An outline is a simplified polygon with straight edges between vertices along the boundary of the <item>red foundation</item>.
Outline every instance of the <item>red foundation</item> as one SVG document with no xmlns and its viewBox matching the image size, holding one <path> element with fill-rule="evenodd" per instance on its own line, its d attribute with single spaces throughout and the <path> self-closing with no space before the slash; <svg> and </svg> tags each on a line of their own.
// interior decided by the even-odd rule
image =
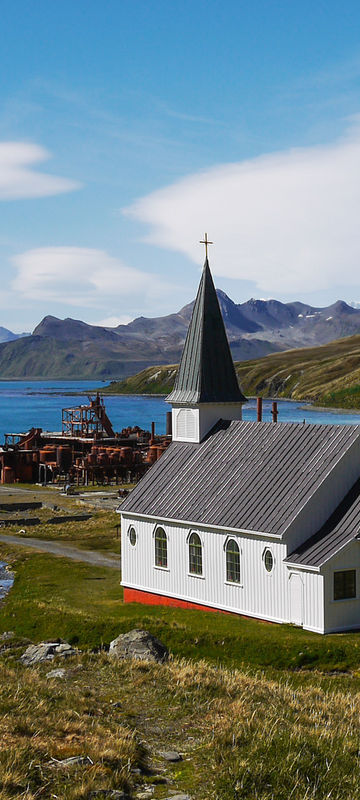
<svg viewBox="0 0 360 800">
<path fill-rule="evenodd" d="M 129 588 L 124 588 L 124 602 L 129 603 L 136 602 L 148 605 L 161 605 L 180 608 L 191 609 L 229 614 L 233 613 L 231 612 L 200 604 L 171 597 L 148 592 L 141 590 Z"/>
</svg>

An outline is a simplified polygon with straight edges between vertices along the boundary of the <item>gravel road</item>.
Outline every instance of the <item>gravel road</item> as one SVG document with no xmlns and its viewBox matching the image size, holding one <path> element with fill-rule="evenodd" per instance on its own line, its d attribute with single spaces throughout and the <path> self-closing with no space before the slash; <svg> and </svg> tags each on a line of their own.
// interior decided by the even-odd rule
<svg viewBox="0 0 360 800">
<path fill-rule="evenodd" d="M 96 566 L 120 569 L 120 556 L 116 554 L 112 553 L 105 555 L 96 551 L 91 551 L 79 549 L 75 547 L 64 545 L 63 542 L 38 539 L 4 534 L 0 534 L 0 541 L 5 543 L 16 544 L 60 556 L 90 564 Z"/>
</svg>

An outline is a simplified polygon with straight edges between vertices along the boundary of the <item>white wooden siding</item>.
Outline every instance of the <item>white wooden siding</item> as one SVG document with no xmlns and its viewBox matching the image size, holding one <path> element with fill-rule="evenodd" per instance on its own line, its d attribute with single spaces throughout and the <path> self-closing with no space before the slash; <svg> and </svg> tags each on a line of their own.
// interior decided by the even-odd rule
<svg viewBox="0 0 360 800">
<path fill-rule="evenodd" d="M 242 407 L 241 403 L 237 404 L 204 403 L 185 408 L 176 404 L 172 404 L 172 419 L 173 441 L 195 442 L 199 443 L 216 423 L 221 419 L 228 420 L 242 420 Z"/>
<path fill-rule="evenodd" d="M 324 566 L 322 570 L 324 577 L 325 588 L 324 595 L 325 621 L 325 632 L 348 630 L 352 628 L 356 628 L 360 627 L 360 542 L 354 541 L 345 547 Z M 350 599 L 334 601 L 334 571 L 356 569 L 356 587 L 357 597 L 354 599 Z"/>
<path fill-rule="evenodd" d="M 168 539 L 168 569 L 154 567 L 154 533 L 156 522 L 137 518 L 133 515 L 123 514 L 122 519 L 122 559 L 123 567 L 122 582 L 125 586 L 178 598 L 193 602 L 278 622 L 290 622 L 289 577 L 290 568 L 282 562 L 286 554 L 286 545 L 276 540 L 268 540 L 262 536 L 234 535 L 212 530 L 206 531 L 181 524 L 157 522 L 165 529 Z M 300 570 L 304 584 L 304 626 L 312 630 L 323 631 L 322 600 L 322 578 L 319 574 Z M 241 585 L 226 583 L 226 564 L 225 543 L 230 538 L 235 538 L 240 548 Z M 187 537 L 192 529 L 198 531 L 203 545 L 203 573 L 202 577 L 189 574 Z M 271 548 L 274 559 L 274 566 L 271 573 L 266 573 L 263 558 L 265 547 Z M 134 525 L 137 533 L 137 544 L 132 548 L 127 534 L 130 525 Z"/>
</svg>

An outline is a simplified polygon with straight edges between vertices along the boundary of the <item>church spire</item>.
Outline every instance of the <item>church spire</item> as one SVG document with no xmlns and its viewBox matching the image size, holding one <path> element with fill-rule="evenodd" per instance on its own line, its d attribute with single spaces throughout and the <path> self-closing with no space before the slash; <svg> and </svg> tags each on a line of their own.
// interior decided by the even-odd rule
<svg viewBox="0 0 360 800">
<path fill-rule="evenodd" d="M 167 398 L 168 402 L 178 405 L 208 404 L 221 403 L 242 404 L 246 400 L 239 387 L 221 312 L 207 257 L 207 247 L 209 243 L 205 234 L 206 254 L 204 267 L 182 356 L 180 365 L 173 390 Z"/>
</svg>

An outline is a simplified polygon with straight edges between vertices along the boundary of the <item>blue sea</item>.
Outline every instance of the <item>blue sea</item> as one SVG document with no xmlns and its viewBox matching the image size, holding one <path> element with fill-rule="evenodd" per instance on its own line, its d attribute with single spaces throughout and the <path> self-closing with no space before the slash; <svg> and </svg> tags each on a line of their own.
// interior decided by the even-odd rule
<svg viewBox="0 0 360 800">
<path fill-rule="evenodd" d="M 87 403 L 86 393 L 92 394 L 99 386 L 99 381 L 28 381 L 0 381 L 0 444 L 3 444 L 4 433 L 14 433 L 27 431 L 31 427 L 40 427 L 44 430 L 61 431 L 61 408 Z M 162 397 L 124 396 L 107 396 L 105 400 L 106 409 L 115 431 L 119 431 L 124 427 L 136 425 L 150 430 L 151 422 L 155 422 L 157 433 L 165 433 L 166 413 L 171 408 Z M 331 423 L 348 425 L 360 423 L 360 414 L 317 411 L 303 404 L 291 401 L 278 400 L 279 422 L 303 421 L 321 424 Z M 243 419 L 248 420 L 256 420 L 256 402 L 254 398 L 243 407 Z M 271 421 L 271 401 L 263 401 L 263 421 Z"/>
</svg>

